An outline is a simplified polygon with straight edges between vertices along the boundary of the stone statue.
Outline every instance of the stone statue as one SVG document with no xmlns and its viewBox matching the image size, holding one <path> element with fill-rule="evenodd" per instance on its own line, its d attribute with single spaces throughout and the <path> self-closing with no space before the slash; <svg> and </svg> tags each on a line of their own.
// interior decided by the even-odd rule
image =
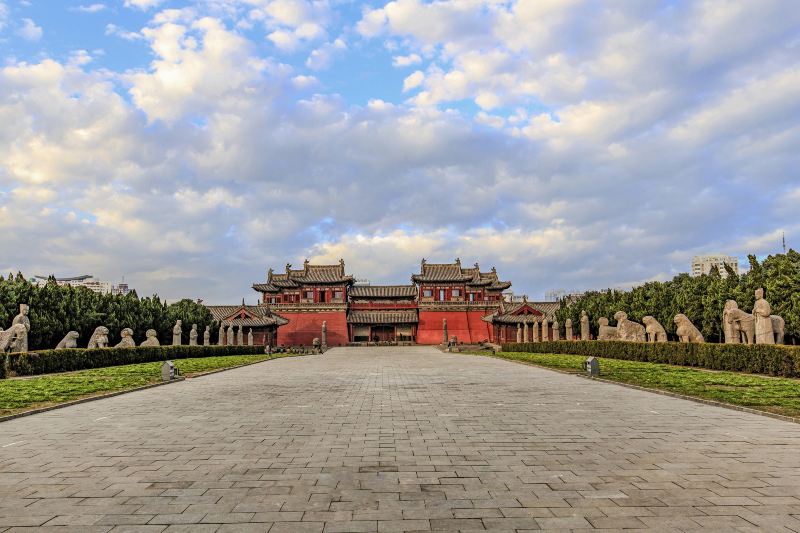
<svg viewBox="0 0 800 533">
<path fill-rule="evenodd" d="M 221 324 L 219 328 L 218 335 L 218 345 L 220 346 L 224 346 L 225 344 L 225 329 L 223 325 Z"/>
<path fill-rule="evenodd" d="M 605 317 L 601 317 L 598 321 L 599 325 L 599 329 L 597 339 L 602 341 L 619 340 L 619 336 L 617 327 L 609 326 L 609 319 Z"/>
<path fill-rule="evenodd" d="M 756 344 L 774 344 L 775 340 L 771 317 L 771 306 L 764 298 L 764 291 L 762 287 L 755 291 L 755 299 L 756 299 L 752 313 L 755 319 L 755 340 Z"/>
<path fill-rule="evenodd" d="M 623 341 L 645 342 L 646 338 L 645 327 L 641 324 L 632 321 L 627 318 L 627 314 L 623 311 L 619 311 L 613 316 L 617 322 L 617 331 L 619 339 Z"/>
<path fill-rule="evenodd" d="M 119 343 L 114 347 L 119 348 L 130 348 L 136 346 L 135 342 L 133 338 L 133 330 L 130 328 L 124 328 L 121 332 L 121 339 Z"/>
<path fill-rule="evenodd" d="M 210 326 L 206 325 L 203 337 L 203 344 L 204 346 L 208 346 L 211 344 L 210 339 L 211 335 L 210 330 Z"/>
<path fill-rule="evenodd" d="M 323 350 L 327 349 L 327 322 L 323 320 L 322 326 L 321 343 L 321 347 Z"/>
<path fill-rule="evenodd" d="M 140 346 L 145 347 L 157 347 L 161 345 L 158 339 L 156 330 L 152 329 L 148 329 L 146 332 L 146 340 L 142 342 Z"/>
<path fill-rule="evenodd" d="M 231 346 L 235 345 L 235 333 L 233 325 L 228 325 L 227 330 L 226 341 L 227 346 Z"/>
<path fill-rule="evenodd" d="M 550 334 L 550 330 L 548 318 L 544 317 L 542 319 L 542 340 L 544 341 L 548 341 L 551 339 Z"/>
<path fill-rule="evenodd" d="M 532 338 L 532 342 L 539 342 L 540 338 L 540 328 L 538 320 L 536 320 L 531 324 Z"/>
<path fill-rule="evenodd" d="M 249 328 L 247 336 L 247 345 L 249 346 L 253 346 L 254 344 L 254 339 L 253 335 L 252 328 Z"/>
<path fill-rule="evenodd" d="M 755 317 L 738 308 L 732 300 L 728 302 L 733 302 L 734 306 L 730 306 L 726 303 L 727 310 L 723 312 L 725 323 L 723 324 L 725 336 L 730 330 L 730 343 L 734 343 L 755 344 Z M 724 342 L 728 342 L 727 336 Z"/>
<path fill-rule="evenodd" d="M 678 335 L 680 342 L 687 343 L 703 343 L 704 339 L 698 328 L 697 329 L 685 314 L 679 314 L 674 317 L 674 322 L 677 326 L 676 334 Z"/>
<path fill-rule="evenodd" d="M 28 337 L 31 327 L 30 321 L 28 317 L 29 311 L 29 306 L 26 304 L 19 304 L 19 314 L 12 320 L 12 326 L 22 324 L 25 328 L 25 334 L 18 334 L 11 352 L 28 352 Z"/>
<path fill-rule="evenodd" d="M 68 349 L 73 349 L 77 348 L 77 340 L 79 337 L 79 333 L 76 331 L 69 331 L 65 336 L 57 345 L 55 349 L 57 350 Z"/>
<path fill-rule="evenodd" d="M 580 330 L 581 340 L 585 341 L 590 339 L 590 334 L 589 319 L 585 311 L 581 311 L 580 324 Z"/>
<path fill-rule="evenodd" d="M 94 332 L 89 340 L 87 348 L 89 349 L 98 348 L 108 348 L 108 337 L 109 331 L 106 327 L 102 326 L 98 326 Z"/>
<path fill-rule="evenodd" d="M 23 324 L 16 324 L 5 330 L 0 330 L 0 353 L 15 351 L 15 347 L 17 344 L 17 339 L 26 335 L 27 331 Z"/>
<path fill-rule="evenodd" d="M 775 336 L 775 344 L 784 344 L 785 328 L 785 321 L 781 316 L 777 315 L 772 315 L 770 316 L 772 323 L 772 325 Z"/>
<path fill-rule="evenodd" d="M 565 321 L 565 340 L 572 340 L 574 339 L 573 330 L 572 320 L 568 317 Z"/>
<path fill-rule="evenodd" d="M 517 344 L 522 342 L 522 325 L 521 323 L 517 323 L 517 327 L 516 340 Z"/>
<path fill-rule="evenodd" d="M 191 346 L 195 346 L 198 344 L 197 341 L 198 337 L 197 324 L 192 324 L 192 327 L 190 331 L 189 338 L 189 345 Z"/>
<path fill-rule="evenodd" d="M 554 319 L 552 325 L 552 340 L 556 341 L 560 340 L 560 326 L 558 321 Z"/>
<path fill-rule="evenodd" d="M 178 346 L 182 344 L 182 320 L 177 320 L 175 325 L 173 328 L 173 335 L 172 346 Z"/>
<path fill-rule="evenodd" d="M 448 335 L 447 320 L 443 318 L 443 339 L 442 343 L 443 345 L 447 345 L 449 340 Z"/>
<path fill-rule="evenodd" d="M 724 343 L 729 344 L 737 344 L 741 342 L 741 339 L 737 331 L 735 331 L 735 325 L 730 318 L 731 312 L 734 310 L 738 310 L 738 303 L 734 300 L 727 300 L 723 309 L 723 316 L 722 321 L 724 337 Z"/>
<path fill-rule="evenodd" d="M 642 320 L 645 326 L 645 330 L 647 341 L 655 343 L 656 342 L 667 342 L 667 333 L 661 324 L 652 316 L 643 316 Z"/>
<path fill-rule="evenodd" d="M 529 340 L 529 326 L 527 322 L 523 322 L 523 342 L 528 344 Z"/>
<path fill-rule="evenodd" d="M 240 325 L 237 332 L 237 345 L 240 346 L 244 346 L 244 334 L 243 327 L 244 326 Z"/>
</svg>

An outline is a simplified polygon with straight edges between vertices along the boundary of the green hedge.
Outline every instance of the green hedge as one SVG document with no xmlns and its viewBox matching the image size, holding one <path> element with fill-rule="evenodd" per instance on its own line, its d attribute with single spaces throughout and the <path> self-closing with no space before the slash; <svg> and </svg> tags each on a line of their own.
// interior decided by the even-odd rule
<svg viewBox="0 0 800 533">
<path fill-rule="evenodd" d="M 787 377 L 800 377 L 800 346 L 723 344 L 707 343 L 702 344 L 669 342 L 665 343 L 652 343 L 609 341 L 549 341 L 534 343 L 511 343 L 502 345 L 502 351 L 513 352 L 546 353 L 592 356 L 635 361 L 699 367 L 709 369 L 755 373 Z"/>
<path fill-rule="evenodd" d="M 182 346 L 88 349 L 49 350 L 7 355 L 7 369 L 0 370 L 0 377 L 5 377 L 6 370 L 19 376 L 26 376 L 141 363 L 180 359 L 235 355 L 255 355 L 264 353 L 264 346 Z"/>
<path fill-rule="evenodd" d="M 0 379 L 5 379 L 7 374 L 6 365 L 6 355 L 4 354 L 0 354 Z"/>
</svg>

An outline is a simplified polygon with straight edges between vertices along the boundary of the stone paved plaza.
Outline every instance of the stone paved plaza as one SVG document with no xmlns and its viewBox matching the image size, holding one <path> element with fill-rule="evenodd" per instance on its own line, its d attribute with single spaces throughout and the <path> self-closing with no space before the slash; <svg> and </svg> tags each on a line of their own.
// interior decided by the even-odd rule
<svg viewBox="0 0 800 533">
<path fill-rule="evenodd" d="M 92 531 L 225 531 L 318 532 L 637 529 L 667 531 L 800 531 L 800 425 L 675 399 L 490 358 L 444 354 L 430 348 L 415 348 L 335 349 L 322 356 L 277 360 L 167 386 L 66 408 L 0 424 L 0 531 L 22 529 Z"/>
</svg>

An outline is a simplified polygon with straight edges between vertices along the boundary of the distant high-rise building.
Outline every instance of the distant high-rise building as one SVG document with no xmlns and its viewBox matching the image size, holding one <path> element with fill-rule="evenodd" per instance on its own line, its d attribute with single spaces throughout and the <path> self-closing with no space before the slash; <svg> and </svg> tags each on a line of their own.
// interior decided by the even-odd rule
<svg viewBox="0 0 800 533">
<path fill-rule="evenodd" d="M 56 278 L 56 281 L 59 286 L 85 287 L 97 293 L 106 294 L 127 294 L 131 291 L 126 283 L 122 283 L 114 287 L 110 282 L 96 279 L 91 275 L 83 275 L 79 276 L 62 278 Z M 46 285 L 48 278 L 47 276 L 35 275 L 33 281 L 40 287 Z"/>
<path fill-rule="evenodd" d="M 712 267 L 716 266 L 722 277 L 727 277 L 727 272 L 724 265 L 728 265 L 737 275 L 739 270 L 738 258 L 733 256 L 715 255 L 709 255 L 707 256 L 695 256 L 692 261 L 691 274 L 693 276 L 708 275 L 711 271 Z"/>
<path fill-rule="evenodd" d="M 571 291 L 564 289 L 552 289 L 545 292 L 545 301 L 550 302 L 555 302 L 560 300 L 563 298 L 567 298 L 570 300 L 575 300 L 579 298 L 584 295 L 584 292 L 576 291 L 573 290 Z"/>
</svg>

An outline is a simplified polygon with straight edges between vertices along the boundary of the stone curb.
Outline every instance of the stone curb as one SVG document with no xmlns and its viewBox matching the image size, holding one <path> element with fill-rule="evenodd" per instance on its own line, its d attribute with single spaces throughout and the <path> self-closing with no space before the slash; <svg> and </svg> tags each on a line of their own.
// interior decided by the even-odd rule
<svg viewBox="0 0 800 533">
<path fill-rule="evenodd" d="M 567 371 L 536 364 L 531 362 L 511 359 L 490 355 L 480 354 L 468 354 L 484 357 L 488 357 L 496 359 L 535 367 L 588 380 L 611 384 L 642 391 L 694 402 L 767 417 L 794 423 L 800 423 L 800 417 L 793 417 L 755 409 L 748 407 L 695 397 L 663 390 L 651 388 L 600 378 L 594 378 L 580 373 Z"/>
<path fill-rule="evenodd" d="M 188 378 L 183 376 L 169 382 L 163 382 L 146 385 L 134 388 L 97 395 L 61 403 L 54 405 L 30 410 L 10 415 L 0 416 L 0 423 L 23 417 L 37 414 L 71 406 L 112 397 L 120 395 L 172 384 L 183 381 L 187 379 L 193 379 L 235 369 L 285 358 L 286 357 L 278 357 L 244 364 L 210 371 L 198 374 Z"/>
</svg>

